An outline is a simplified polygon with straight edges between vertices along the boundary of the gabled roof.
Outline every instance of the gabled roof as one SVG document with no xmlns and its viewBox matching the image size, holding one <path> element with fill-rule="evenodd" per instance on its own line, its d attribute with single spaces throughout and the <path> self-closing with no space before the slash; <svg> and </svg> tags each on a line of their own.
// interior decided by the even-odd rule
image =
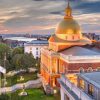
<svg viewBox="0 0 100 100">
<path fill-rule="evenodd" d="M 48 44 L 48 41 L 46 40 L 31 40 L 33 41 L 26 43 L 29 44 Z"/>
</svg>

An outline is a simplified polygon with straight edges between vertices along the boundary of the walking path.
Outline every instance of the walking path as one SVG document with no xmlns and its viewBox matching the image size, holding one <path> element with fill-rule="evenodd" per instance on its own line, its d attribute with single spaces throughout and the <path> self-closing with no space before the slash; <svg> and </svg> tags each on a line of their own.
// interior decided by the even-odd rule
<svg viewBox="0 0 100 100">
<path fill-rule="evenodd" d="M 36 80 L 27 81 L 29 82 L 17 84 L 10 87 L 1 88 L 0 91 L 1 93 L 14 92 L 17 90 L 22 89 L 24 88 L 22 87 L 27 88 L 38 88 L 42 86 L 41 79 L 40 78 Z"/>
</svg>

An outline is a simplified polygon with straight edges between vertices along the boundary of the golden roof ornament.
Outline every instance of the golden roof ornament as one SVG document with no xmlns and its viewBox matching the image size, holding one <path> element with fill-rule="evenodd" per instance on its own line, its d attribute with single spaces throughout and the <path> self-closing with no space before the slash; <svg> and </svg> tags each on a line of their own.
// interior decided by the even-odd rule
<svg viewBox="0 0 100 100">
<path fill-rule="evenodd" d="M 70 6 L 69 0 L 68 1 L 67 8 L 65 10 L 66 15 L 64 16 L 65 20 L 67 18 L 72 18 L 72 10 Z"/>
</svg>

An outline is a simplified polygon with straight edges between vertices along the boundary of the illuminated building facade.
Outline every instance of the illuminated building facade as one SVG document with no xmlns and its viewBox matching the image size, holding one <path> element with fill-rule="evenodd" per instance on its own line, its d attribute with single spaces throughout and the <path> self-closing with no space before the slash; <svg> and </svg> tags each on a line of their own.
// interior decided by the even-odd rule
<svg viewBox="0 0 100 100">
<path fill-rule="evenodd" d="M 60 84 L 61 98 L 61 100 L 100 100 L 100 76 L 99 78 L 100 74 L 100 68 L 99 71 L 94 72 L 84 73 L 77 74 L 77 78 L 78 77 L 76 81 L 77 84 L 74 84 L 66 75 L 62 75 L 60 79 L 58 79 Z"/>
<path fill-rule="evenodd" d="M 86 72 L 91 70 L 93 71 L 100 67 L 100 53 L 95 52 L 91 50 L 84 48 L 83 46 L 91 44 L 91 41 L 85 37 L 83 35 L 82 37 L 81 29 L 79 25 L 73 18 L 72 14 L 72 10 L 68 1 L 68 6 L 65 10 L 65 14 L 64 18 L 57 27 L 54 35 L 51 36 L 49 40 L 49 47 L 47 48 L 43 48 L 41 51 L 41 74 L 43 85 L 44 86 L 48 85 L 52 88 L 54 88 L 59 85 L 57 81 L 57 78 L 59 78 L 61 74 L 76 73 L 80 72 L 81 71 L 86 71 Z"/>
</svg>

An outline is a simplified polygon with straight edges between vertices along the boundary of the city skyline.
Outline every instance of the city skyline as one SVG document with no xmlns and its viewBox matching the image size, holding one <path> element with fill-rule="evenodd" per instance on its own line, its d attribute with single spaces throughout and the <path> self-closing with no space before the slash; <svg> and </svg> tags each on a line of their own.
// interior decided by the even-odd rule
<svg viewBox="0 0 100 100">
<path fill-rule="evenodd" d="M 49 33 L 53 34 L 57 25 L 63 18 L 64 14 L 64 10 L 67 4 L 67 0 L 20 0 L 12 0 L 14 1 L 8 0 L 0 0 L 0 33 L 28 33 L 26 32 L 35 33 Z M 98 8 L 99 8 L 100 4 L 100 1 L 98 0 L 70 0 L 71 2 L 71 6 L 73 9 L 73 15 L 75 18 L 80 24 L 82 28 L 82 32 L 91 32 L 100 33 L 100 28 L 99 30 L 100 24 L 100 20 L 99 15 L 100 17 L 100 12 Z"/>
</svg>

